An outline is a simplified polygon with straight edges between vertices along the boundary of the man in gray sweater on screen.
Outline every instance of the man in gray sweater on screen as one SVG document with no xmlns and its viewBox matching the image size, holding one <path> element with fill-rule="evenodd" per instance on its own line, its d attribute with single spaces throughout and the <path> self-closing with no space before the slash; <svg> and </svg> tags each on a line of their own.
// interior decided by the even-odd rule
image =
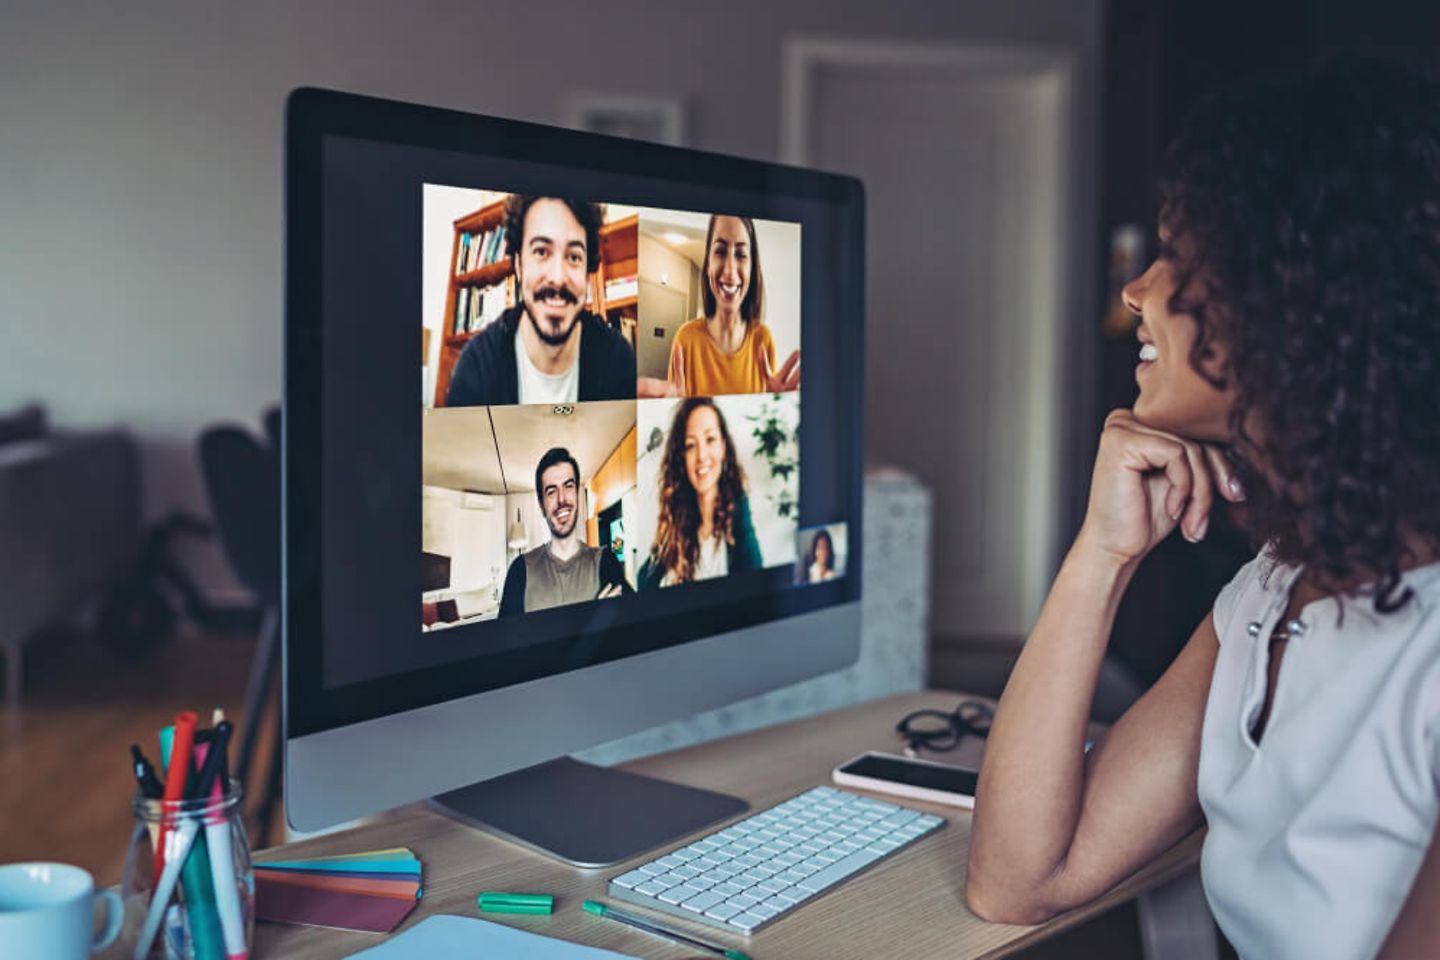
<svg viewBox="0 0 1440 960">
<path fill-rule="evenodd" d="M 595 599 L 604 599 L 632 591 L 620 563 L 609 550 L 585 544 L 580 535 L 581 495 L 579 464 L 564 447 L 554 447 L 542 456 L 535 473 L 535 491 L 552 537 L 549 541 L 520 555 L 511 564 L 506 575 L 499 613 L 500 617 Z"/>
</svg>

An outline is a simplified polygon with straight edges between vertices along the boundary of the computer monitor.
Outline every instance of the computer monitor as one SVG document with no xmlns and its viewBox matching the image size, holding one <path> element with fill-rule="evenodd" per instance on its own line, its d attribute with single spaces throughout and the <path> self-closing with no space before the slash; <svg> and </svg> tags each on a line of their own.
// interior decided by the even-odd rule
<svg viewBox="0 0 1440 960">
<path fill-rule="evenodd" d="M 619 860 L 743 809 L 743 801 L 580 764 L 568 753 L 843 667 L 858 657 L 861 593 L 863 190 L 856 179 L 695 151 L 306 88 L 288 100 L 285 199 L 284 641 L 285 807 L 292 827 L 309 831 L 427 797 L 460 816 L 588 867 Z"/>
</svg>

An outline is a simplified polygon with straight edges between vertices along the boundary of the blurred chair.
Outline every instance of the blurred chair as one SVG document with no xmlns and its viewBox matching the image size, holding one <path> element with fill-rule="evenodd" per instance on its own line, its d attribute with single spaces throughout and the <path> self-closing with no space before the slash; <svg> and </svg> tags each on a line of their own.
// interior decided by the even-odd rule
<svg viewBox="0 0 1440 960">
<path fill-rule="evenodd" d="M 140 478 L 138 450 L 132 437 L 124 431 L 51 433 L 39 406 L 0 418 L 0 648 L 5 654 L 5 698 L 12 707 L 20 702 L 23 646 L 43 634 L 45 628 L 61 624 L 90 608 L 125 572 L 135 559 L 140 525 Z"/>
<path fill-rule="evenodd" d="M 265 416 L 266 435 L 263 440 L 247 429 L 227 424 L 206 429 L 199 442 L 200 459 L 212 513 L 224 552 L 236 577 L 252 592 L 264 611 L 247 687 L 235 776 L 251 795 L 258 780 L 252 773 L 256 744 L 279 655 L 280 551 L 280 481 L 279 410 L 271 410 Z M 259 826 L 255 845 L 264 847 L 280 788 L 282 729 L 277 708 L 274 745 L 257 814 Z"/>
</svg>

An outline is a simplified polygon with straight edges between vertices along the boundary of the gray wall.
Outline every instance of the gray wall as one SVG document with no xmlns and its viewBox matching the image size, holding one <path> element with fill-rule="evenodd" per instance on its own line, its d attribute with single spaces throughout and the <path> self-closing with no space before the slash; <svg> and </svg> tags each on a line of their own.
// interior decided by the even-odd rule
<svg viewBox="0 0 1440 960">
<path fill-rule="evenodd" d="M 769 159 L 778 155 L 782 39 L 789 36 L 857 36 L 1044 44 L 1076 50 L 1087 92 L 1077 108 L 1082 122 L 1093 122 L 1100 0 L 898 1 L 881 5 L 865 0 L 734 0 L 724 5 L 626 0 L 590 3 L 376 2 L 101 2 L 11 3 L 4 11 L 0 42 L 0 410 L 29 397 L 43 399 L 61 426 L 125 424 L 144 441 L 147 514 L 203 503 L 191 452 L 201 427 L 219 419 L 250 421 L 279 396 L 281 369 L 281 235 L 282 105 L 291 87 L 313 85 L 544 122 L 560 122 L 568 96 L 582 91 L 682 97 L 688 105 L 690 143 L 705 148 Z M 227 582 L 212 556 L 201 574 L 213 585 Z"/>
</svg>

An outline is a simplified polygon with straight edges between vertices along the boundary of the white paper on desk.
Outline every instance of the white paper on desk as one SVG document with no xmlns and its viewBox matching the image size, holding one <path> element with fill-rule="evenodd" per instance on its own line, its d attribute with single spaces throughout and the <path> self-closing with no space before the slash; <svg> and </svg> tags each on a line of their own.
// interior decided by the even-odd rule
<svg viewBox="0 0 1440 960">
<path fill-rule="evenodd" d="M 350 955 L 365 960 L 472 960 L 479 958 L 523 958 L 527 960 L 635 960 L 625 955 L 549 937 L 475 918 L 452 915 L 435 915 L 422 921 L 414 927 L 376 947 Z"/>
</svg>

